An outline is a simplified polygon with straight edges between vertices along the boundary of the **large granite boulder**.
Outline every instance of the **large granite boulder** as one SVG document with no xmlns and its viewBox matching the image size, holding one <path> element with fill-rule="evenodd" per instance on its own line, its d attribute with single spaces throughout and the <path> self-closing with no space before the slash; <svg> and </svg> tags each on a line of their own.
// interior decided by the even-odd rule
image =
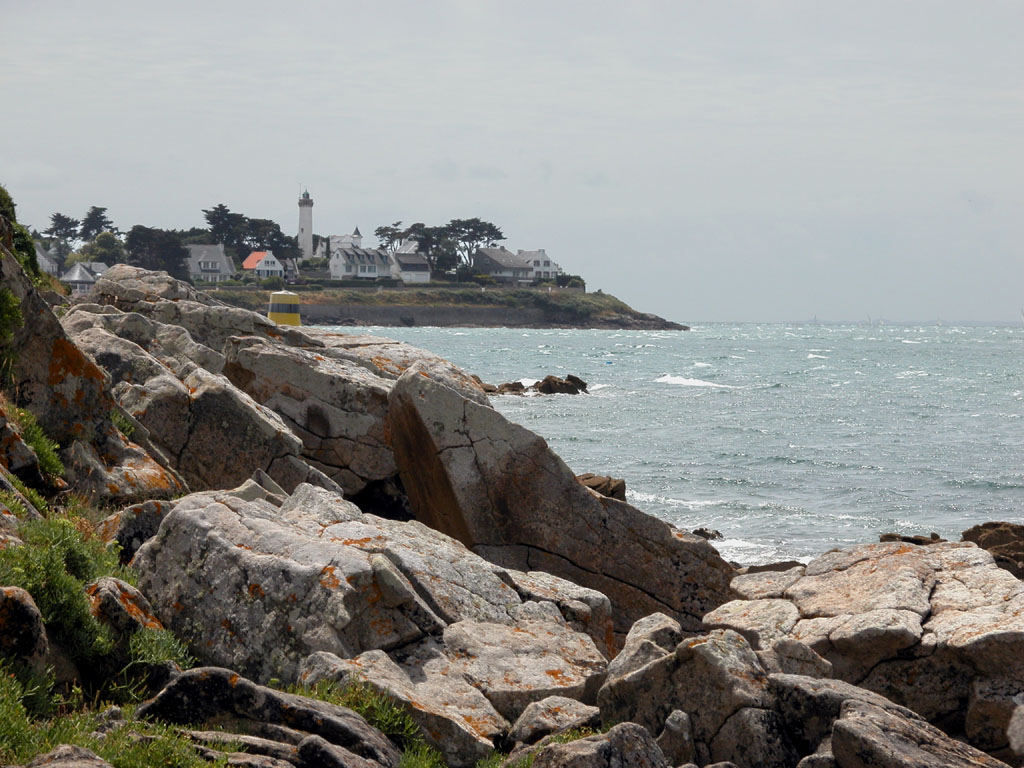
<svg viewBox="0 0 1024 768">
<path fill-rule="evenodd" d="M 683 639 L 671 650 L 635 669 L 613 670 L 597 697 L 604 722 L 636 722 L 655 734 L 662 733 L 670 716 L 677 710 L 688 715 L 697 762 L 731 761 L 738 764 L 782 768 L 796 763 L 796 752 L 774 707 L 774 699 L 768 688 L 768 677 L 748 643 L 738 634 L 729 630 L 714 630 L 706 635 Z"/>
<path fill-rule="evenodd" d="M 610 729 L 607 733 L 597 734 L 566 743 L 553 743 L 533 752 L 532 768 L 614 768 L 628 766 L 632 768 L 671 768 L 663 753 L 649 733 L 643 728 L 633 723 L 622 723 Z"/>
<path fill-rule="evenodd" d="M 300 660 L 317 651 L 327 651 L 349 659 L 369 650 L 395 650 L 431 636 L 449 638 L 460 647 L 471 638 L 450 628 L 462 622 L 526 627 L 532 619 L 555 628 L 567 653 L 578 651 L 603 672 L 604 663 L 590 636 L 572 629 L 556 604 L 548 601 L 524 601 L 510 585 L 512 579 L 503 570 L 475 556 L 455 540 L 415 522 L 402 523 L 364 514 L 353 504 L 325 490 L 303 485 L 279 507 L 261 499 L 247 500 L 231 493 L 204 492 L 185 497 L 166 515 L 156 536 L 141 547 L 133 562 L 140 575 L 140 586 L 164 624 L 190 642 L 194 653 L 206 663 L 234 668 L 259 680 L 295 680 Z M 478 634 L 478 643 L 495 643 Z"/>
<path fill-rule="evenodd" d="M 77 491 L 97 500 L 130 501 L 177 495 L 187 489 L 180 478 L 153 456 L 141 434 L 132 443 L 117 428 L 111 419 L 116 407 L 107 375 L 73 342 L 17 262 L 5 249 L 0 248 L 0 282 L 19 302 L 23 323 L 12 332 L 11 346 L 17 350 L 11 369 L 12 391 L 16 393 L 16 404 L 32 411 L 48 436 L 62 446 L 61 457 L 65 466 L 65 477 Z"/>
<path fill-rule="evenodd" d="M 389 443 L 385 420 L 389 382 L 354 362 L 330 358 L 318 350 L 284 346 L 255 337 L 235 337 L 226 344 L 226 374 L 234 384 L 257 402 L 281 415 L 289 427 L 302 441 L 301 452 L 305 459 L 333 479 L 349 495 L 358 493 L 370 482 L 383 480 L 396 474 L 397 470 Z"/>
<path fill-rule="evenodd" d="M 970 543 L 938 543 L 925 547 L 892 541 L 830 552 L 812 561 L 802 574 L 789 573 L 776 591 L 758 588 L 749 577 L 741 590 L 764 597 L 726 604 L 704 617 L 709 626 L 729 627 L 747 636 L 759 647 L 786 639 L 802 642 L 832 664 L 834 676 L 879 693 L 948 729 L 965 729 L 972 742 L 989 750 L 1006 746 L 1005 727 L 985 727 L 995 710 L 1004 724 L 1008 720 L 1013 697 L 1024 692 L 1024 584 L 995 563 L 991 554 Z"/>
<path fill-rule="evenodd" d="M 685 533 L 626 504 L 592 492 L 579 483 L 570 469 L 549 448 L 542 438 L 431 378 L 413 366 L 396 381 L 389 396 L 388 423 L 399 472 L 417 519 L 456 538 L 491 561 L 521 571 L 545 571 L 607 595 L 615 608 L 618 632 L 625 633 L 634 620 L 656 611 L 668 612 L 687 627 L 696 627 L 704 614 L 732 597 L 728 584 L 734 571 L 705 540 Z"/>
</svg>

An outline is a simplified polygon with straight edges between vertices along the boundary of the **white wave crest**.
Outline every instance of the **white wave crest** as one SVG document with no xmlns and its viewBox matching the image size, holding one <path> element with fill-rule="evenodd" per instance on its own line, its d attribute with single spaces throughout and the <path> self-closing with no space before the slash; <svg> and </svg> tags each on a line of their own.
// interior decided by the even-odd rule
<svg viewBox="0 0 1024 768">
<path fill-rule="evenodd" d="M 811 353 L 807 354 L 807 359 L 829 359 L 827 356 Z"/>
<path fill-rule="evenodd" d="M 712 365 L 708 363 L 702 362 L 694 362 L 692 367 L 701 368 L 708 368 L 712 367 Z"/>
<path fill-rule="evenodd" d="M 664 383 L 682 386 L 699 387 L 722 388 L 732 389 L 737 387 L 715 383 L 702 380 L 666 374 L 655 380 L 658 383 Z"/>
</svg>

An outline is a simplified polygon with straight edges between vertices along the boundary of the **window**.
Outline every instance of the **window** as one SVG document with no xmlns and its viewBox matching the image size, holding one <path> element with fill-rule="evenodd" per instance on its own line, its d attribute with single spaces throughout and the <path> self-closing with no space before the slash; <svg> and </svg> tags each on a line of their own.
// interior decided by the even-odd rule
<svg viewBox="0 0 1024 768">
<path fill-rule="evenodd" d="M 535 267 L 540 266 L 540 261 L 538 260 L 534 260 L 533 264 Z"/>
<path fill-rule="evenodd" d="M 548 267 L 550 266 L 550 262 L 549 260 L 545 260 L 543 266 Z"/>
</svg>

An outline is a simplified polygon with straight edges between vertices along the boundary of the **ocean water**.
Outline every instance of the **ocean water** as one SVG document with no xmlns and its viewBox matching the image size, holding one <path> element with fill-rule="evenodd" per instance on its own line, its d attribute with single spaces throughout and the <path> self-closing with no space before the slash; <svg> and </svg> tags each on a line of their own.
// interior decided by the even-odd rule
<svg viewBox="0 0 1024 768">
<path fill-rule="evenodd" d="M 589 382 L 591 395 L 491 398 L 499 412 L 543 436 L 574 471 L 623 476 L 631 504 L 683 528 L 712 527 L 724 535 L 714 543 L 726 558 L 746 565 L 788 558 L 807 559 L 835 547 L 873 541 L 883 532 L 938 534 L 955 540 L 970 525 L 991 520 L 1024 520 L 1024 327 L 997 327 L 710 324 L 685 332 L 423 328 L 339 328 L 396 338 L 437 353 L 491 383 L 574 373 Z"/>
</svg>

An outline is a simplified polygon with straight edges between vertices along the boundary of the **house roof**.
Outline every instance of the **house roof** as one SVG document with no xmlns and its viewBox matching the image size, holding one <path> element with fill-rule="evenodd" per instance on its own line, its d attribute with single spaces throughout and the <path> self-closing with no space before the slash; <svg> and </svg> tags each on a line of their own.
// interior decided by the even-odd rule
<svg viewBox="0 0 1024 768">
<path fill-rule="evenodd" d="M 362 236 L 357 225 L 352 234 L 355 237 L 362 237 Z"/>
<path fill-rule="evenodd" d="M 429 270 L 429 263 L 425 257 L 419 253 L 400 252 L 392 256 L 402 271 L 422 271 Z"/>
<path fill-rule="evenodd" d="M 498 266 L 505 269 L 529 269 L 530 265 L 521 257 L 503 248 L 479 248 L 476 256 L 483 256 L 485 259 L 485 263 L 475 265 L 481 267 L 486 267 L 486 260 L 489 260 Z"/>
<path fill-rule="evenodd" d="M 268 251 L 254 251 L 243 261 L 243 269 L 251 270 L 252 269 L 256 269 L 263 260 L 268 255 Z"/>
<path fill-rule="evenodd" d="M 63 282 L 70 283 L 96 283 L 96 278 L 82 263 L 76 263 L 59 279 Z"/>
<path fill-rule="evenodd" d="M 383 251 L 376 249 L 368 249 L 353 247 L 345 247 L 343 248 L 338 248 L 332 251 L 332 257 L 343 258 L 347 261 L 358 263 L 377 263 L 386 264 L 388 260 L 388 255 Z"/>
<path fill-rule="evenodd" d="M 223 244 L 194 244 L 185 246 L 189 252 L 187 260 L 190 273 L 197 274 L 201 272 L 200 262 L 214 262 L 217 273 L 229 275 L 235 272 L 234 264 L 225 252 Z"/>
</svg>

